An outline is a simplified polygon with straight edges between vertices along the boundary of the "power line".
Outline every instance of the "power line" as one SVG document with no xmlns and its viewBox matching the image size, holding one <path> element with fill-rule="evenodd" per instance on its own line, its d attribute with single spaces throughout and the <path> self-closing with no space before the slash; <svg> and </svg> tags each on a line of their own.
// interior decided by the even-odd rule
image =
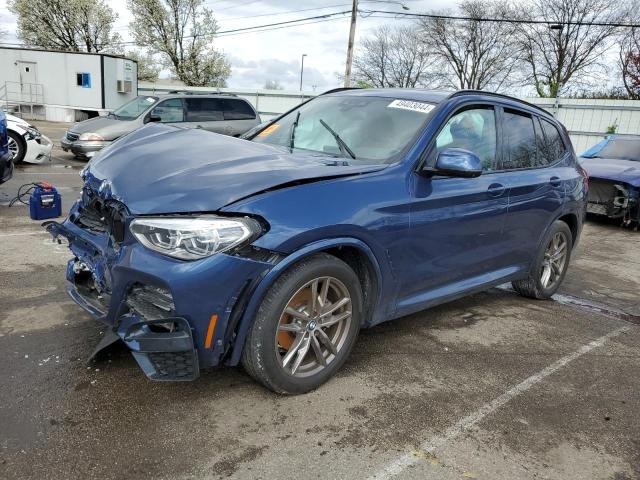
<svg viewBox="0 0 640 480">
<path fill-rule="evenodd" d="M 446 15 L 422 13 L 399 12 L 375 10 L 358 10 L 362 13 L 388 15 L 377 18 L 394 18 L 398 19 L 402 17 L 415 18 L 425 18 L 442 19 L 458 21 L 490 22 L 495 23 L 530 24 L 556 25 L 569 26 L 595 26 L 610 27 L 633 28 L 640 28 L 640 24 L 613 22 L 592 22 L 570 21 L 556 21 L 544 20 L 522 19 L 494 18 L 482 18 L 463 16 Z"/>
</svg>

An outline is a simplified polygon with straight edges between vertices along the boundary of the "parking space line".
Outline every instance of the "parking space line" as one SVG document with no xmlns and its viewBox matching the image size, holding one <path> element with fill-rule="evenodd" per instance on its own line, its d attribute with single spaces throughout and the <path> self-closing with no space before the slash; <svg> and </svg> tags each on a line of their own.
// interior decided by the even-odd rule
<svg viewBox="0 0 640 480">
<path fill-rule="evenodd" d="M 578 358 L 597 348 L 602 346 L 609 340 L 629 331 L 632 327 L 627 325 L 619 328 L 585 345 L 565 356 L 511 388 L 495 399 L 483 405 L 479 409 L 458 421 L 442 433 L 426 440 L 419 446 L 422 451 L 432 453 L 452 440 L 513 399 Z M 398 475 L 407 468 L 418 463 L 421 459 L 416 455 L 406 453 L 385 466 L 375 474 L 369 477 L 370 480 L 390 479 Z"/>
<path fill-rule="evenodd" d="M 0 238 L 2 237 L 23 236 L 34 235 L 38 235 L 45 234 L 50 235 L 49 232 L 42 230 L 44 231 L 24 232 L 10 233 L 0 234 Z"/>
</svg>

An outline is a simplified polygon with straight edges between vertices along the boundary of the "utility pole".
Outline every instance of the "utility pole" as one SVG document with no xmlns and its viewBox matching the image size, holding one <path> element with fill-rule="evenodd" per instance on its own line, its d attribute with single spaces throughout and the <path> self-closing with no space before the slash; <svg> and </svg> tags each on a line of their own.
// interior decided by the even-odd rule
<svg viewBox="0 0 640 480">
<path fill-rule="evenodd" d="M 303 81 L 304 62 L 304 58 L 308 55 L 306 54 L 302 54 L 301 59 L 300 81 L 300 91 L 302 91 Z"/>
<path fill-rule="evenodd" d="M 355 34 L 358 4 L 358 0 L 353 0 L 351 16 L 350 30 L 349 37 L 344 81 L 344 87 L 347 88 L 351 86 L 351 72 Z"/>
</svg>

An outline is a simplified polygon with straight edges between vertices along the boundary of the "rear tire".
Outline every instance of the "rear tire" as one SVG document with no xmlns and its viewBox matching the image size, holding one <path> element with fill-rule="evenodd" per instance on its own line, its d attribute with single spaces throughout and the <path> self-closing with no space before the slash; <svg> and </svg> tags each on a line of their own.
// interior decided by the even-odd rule
<svg viewBox="0 0 640 480">
<path fill-rule="evenodd" d="M 523 296 L 535 299 L 548 299 L 556 292 L 564 279 L 570 260 L 573 244 L 572 234 L 567 224 L 561 220 L 557 220 L 551 226 L 543 238 L 528 278 L 512 282 L 513 289 Z"/>
<path fill-rule="evenodd" d="M 362 291 L 358 277 L 346 263 L 331 255 L 320 253 L 299 262 L 286 271 L 268 290 L 258 310 L 255 320 L 248 333 L 240 362 L 251 377 L 272 391 L 283 394 L 301 394 L 315 389 L 331 378 L 346 360 L 357 338 L 362 318 Z"/>
<path fill-rule="evenodd" d="M 9 143 L 9 149 L 13 155 L 13 161 L 14 165 L 22 164 L 26 153 L 26 143 L 22 137 L 18 134 L 12 131 L 8 131 Z"/>
</svg>

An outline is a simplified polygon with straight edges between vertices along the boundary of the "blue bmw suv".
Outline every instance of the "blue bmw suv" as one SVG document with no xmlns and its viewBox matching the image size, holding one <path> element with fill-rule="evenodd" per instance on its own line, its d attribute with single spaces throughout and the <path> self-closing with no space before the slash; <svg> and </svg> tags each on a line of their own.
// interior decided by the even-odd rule
<svg viewBox="0 0 640 480">
<path fill-rule="evenodd" d="M 124 341 L 145 373 L 154 380 L 191 380 L 205 367 L 242 364 L 251 376 L 273 391 L 292 394 L 313 390 L 327 380 L 345 363 L 359 330 L 510 281 L 524 297 L 548 299 L 562 282 L 585 215 L 587 178 L 577 162 L 566 129 L 544 110 L 513 98 L 477 91 L 446 92 L 393 89 L 340 89 L 322 95 L 249 132 L 243 139 L 152 123 L 113 143 L 85 167 L 83 193 L 63 223 L 49 223 L 47 229 L 55 236 L 67 237 L 73 257 L 67 265 L 68 293 L 83 308 L 109 327 L 97 350 L 114 341 Z"/>
</svg>

